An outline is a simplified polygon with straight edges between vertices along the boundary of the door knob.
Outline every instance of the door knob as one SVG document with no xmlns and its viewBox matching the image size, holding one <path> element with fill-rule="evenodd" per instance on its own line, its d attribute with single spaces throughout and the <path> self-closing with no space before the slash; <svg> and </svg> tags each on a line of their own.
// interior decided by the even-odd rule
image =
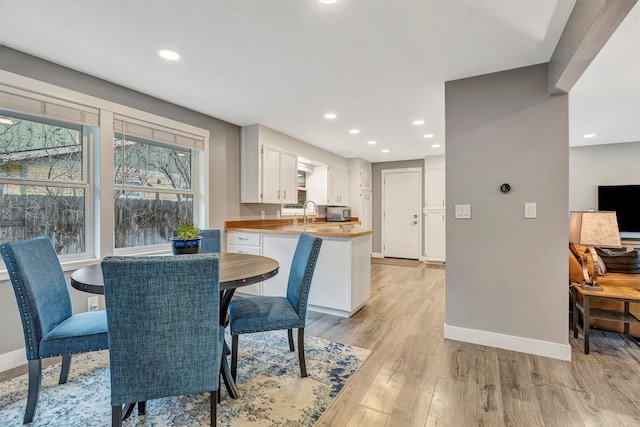
<svg viewBox="0 0 640 427">
<path fill-rule="evenodd" d="M 413 225 L 417 225 L 418 223 L 418 221 L 411 221 L 410 224 Z"/>
</svg>

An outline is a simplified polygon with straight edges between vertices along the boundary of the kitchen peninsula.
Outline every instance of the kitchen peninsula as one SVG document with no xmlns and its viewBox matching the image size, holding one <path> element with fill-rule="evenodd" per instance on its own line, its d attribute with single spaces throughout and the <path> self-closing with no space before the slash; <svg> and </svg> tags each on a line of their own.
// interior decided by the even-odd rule
<svg viewBox="0 0 640 427">
<path fill-rule="evenodd" d="M 334 223 L 320 222 L 301 224 L 294 224 L 292 219 L 227 221 L 225 225 L 228 252 L 262 255 L 276 259 L 280 265 L 280 274 L 262 283 L 237 289 L 238 295 L 286 296 L 289 270 L 299 235 L 303 232 L 321 237 L 323 241 L 313 279 L 308 301 L 310 310 L 346 317 L 350 317 L 364 305 L 370 295 L 370 248 L 372 231 L 359 228 L 359 221 Z"/>
</svg>

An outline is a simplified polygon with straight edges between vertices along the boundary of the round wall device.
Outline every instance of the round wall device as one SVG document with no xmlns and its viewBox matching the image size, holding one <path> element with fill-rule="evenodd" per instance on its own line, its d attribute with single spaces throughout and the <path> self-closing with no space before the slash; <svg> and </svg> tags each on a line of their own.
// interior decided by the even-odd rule
<svg viewBox="0 0 640 427">
<path fill-rule="evenodd" d="M 511 191 L 511 187 L 510 184 L 506 183 L 505 183 L 500 186 L 500 191 L 503 193 L 509 193 Z"/>
</svg>

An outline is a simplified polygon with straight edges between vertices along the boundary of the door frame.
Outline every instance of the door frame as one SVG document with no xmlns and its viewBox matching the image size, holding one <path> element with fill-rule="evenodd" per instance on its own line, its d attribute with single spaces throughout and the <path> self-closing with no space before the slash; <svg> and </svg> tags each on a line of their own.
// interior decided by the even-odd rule
<svg viewBox="0 0 640 427">
<path fill-rule="evenodd" d="M 386 204 L 385 191 L 386 186 L 385 181 L 386 174 L 413 172 L 417 172 L 420 178 L 419 182 L 418 197 L 419 212 L 418 217 L 418 236 L 419 240 L 418 247 L 418 258 L 420 261 L 424 261 L 424 253 L 423 248 L 424 244 L 423 237 L 424 232 L 423 227 L 424 220 L 423 209 L 424 175 L 424 169 L 421 167 L 412 167 L 408 168 L 381 169 L 381 173 L 381 226 L 381 247 L 382 257 L 385 258 L 385 231 L 386 215 L 385 208 Z"/>
</svg>

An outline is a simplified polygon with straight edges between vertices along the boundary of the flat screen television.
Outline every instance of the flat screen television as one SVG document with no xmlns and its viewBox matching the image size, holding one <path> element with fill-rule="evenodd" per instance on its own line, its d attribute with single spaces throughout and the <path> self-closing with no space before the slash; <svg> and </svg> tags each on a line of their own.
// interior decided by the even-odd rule
<svg viewBox="0 0 640 427">
<path fill-rule="evenodd" d="M 615 211 L 617 215 L 618 224 L 621 237 L 640 238 L 640 185 L 613 185 L 609 186 L 598 186 L 598 211 Z"/>
</svg>

